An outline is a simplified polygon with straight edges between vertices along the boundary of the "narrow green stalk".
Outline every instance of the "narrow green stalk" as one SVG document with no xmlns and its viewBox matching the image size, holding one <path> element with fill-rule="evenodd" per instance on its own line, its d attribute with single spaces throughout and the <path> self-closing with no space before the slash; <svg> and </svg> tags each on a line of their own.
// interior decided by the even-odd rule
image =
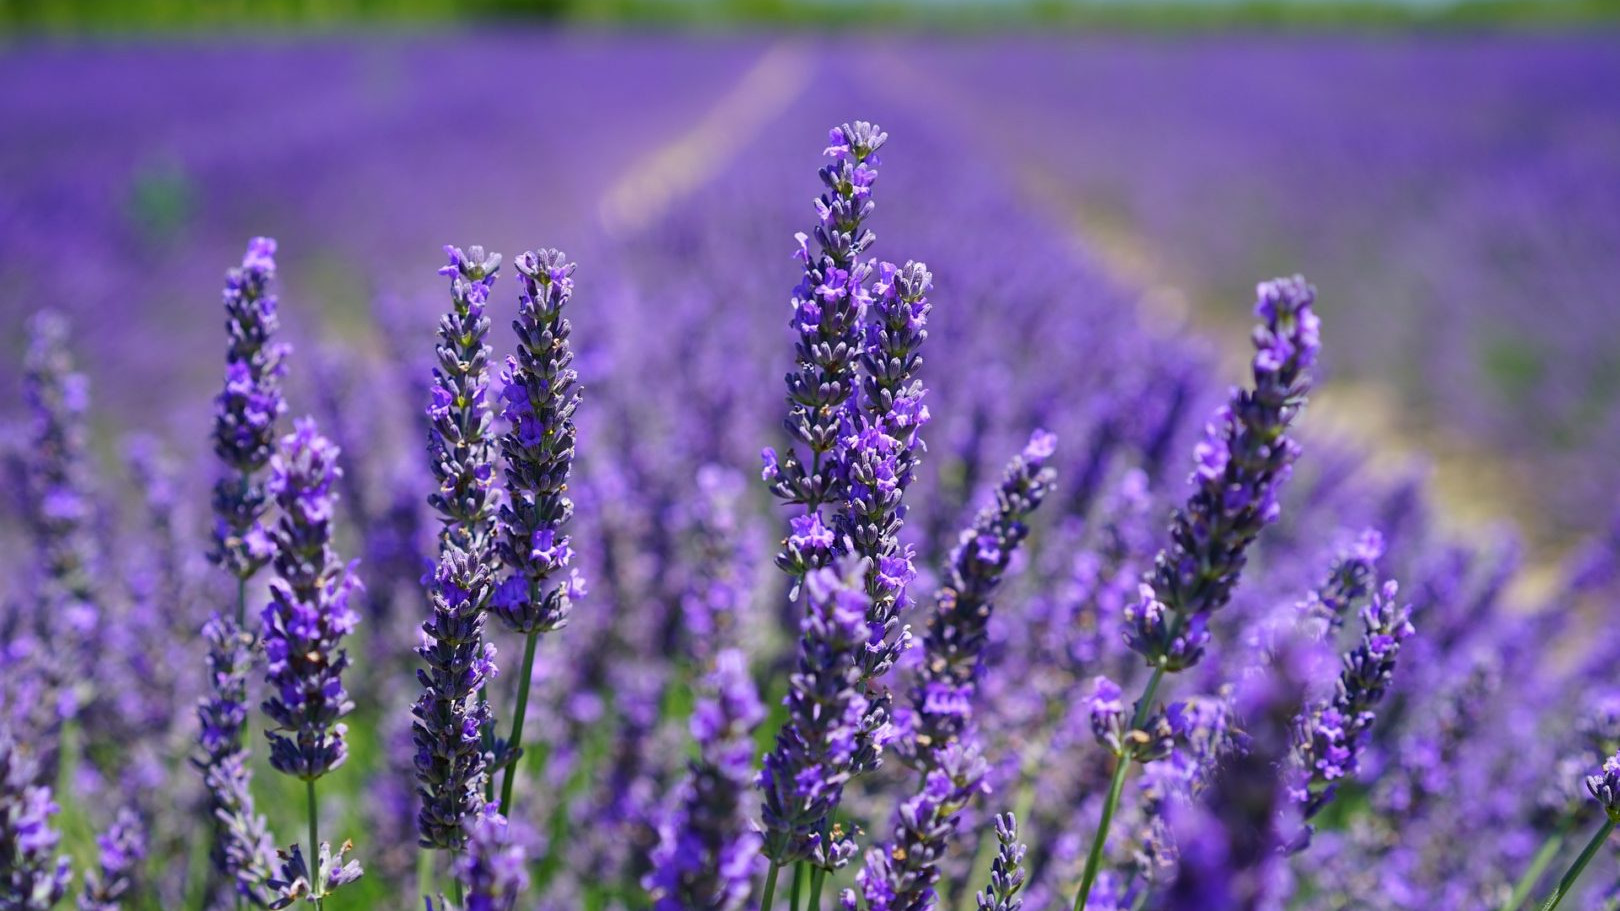
<svg viewBox="0 0 1620 911">
<path fill-rule="evenodd" d="M 790 911 L 801 911 L 801 895 L 806 877 L 807 863 L 801 860 L 795 866 L 794 877 L 790 892 Z"/>
<path fill-rule="evenodd" d="M 761 911 L 771 911 L 774 899 L 780 866 L 773 861 L 770 864 L 763 887 L 762 896 L 760 907 Z"/>
<path fill-rule="evenodd" d="M 811 873 L 808 911 L 820 911 L 820 903 L 826 872 L 823 868 L 817 867 Z"/>
<path fill-rule="evenodd" d="M 324 910 L 324 882 L 320 881 L 319 859 L 318 810 L 315 778 L 306 780 L 308 804 L 308 820 L 310 849 L 307 864 L 311 880 L 311 890 L 318 911 Z"/>
<path fill-rule="evenodd" d="M 1551 833 L 1540 847 L 1527 870 L 1516 883 L 1501 911 L 1518 911 L 1551 862 L 1567 840 L 1573 820 L 1566 820 Z"/>
<path fill-rule="evenodd" d="M 425 902 L 433 897 L 434 863 L 434 858 L 432 849 L 421 848 L 418 852 L 417 867 L 417 886 L 420 902 Z"/>
<path fill-rule="evenodd" d="M 451 879 L 451 885 L 452 897 L 455 905 L 458 910 L 465 908 L 465 903 L 464 886 L 459 877 L 453 875 Z"/>
<path fill-rule="evenodd" d="M 514 714 L 511 740 L 508 744 L 508 751 L 520 749 L 532 677 L 532 670 L 539 633 L 531 631 L 526 639 L 524 656 L 520 671 L 518 695 Z M 504 817 L 509 815 L 518 762 L 508 763 L 504 773 L 499 810 Z"/>
<path fill-rule="evenodd" d="M 1554 892 L 1541 907 L 1540 911 L 1552 911 L 1558 907 L 1566 895 L 1570 892 L 1592 858 L 1615 828 L 1618 821 L 1611 816 L 1593 836 L 1576 860 L 1563 876 Z"/>
<path fill-rule="evenodd" d="M 1083 874 L 1082 881 L 1076 895 L 1073 907 L 1074 911 L 1084 911 L 1099 868 L 1108 833 L 1132 760 L 1130 753 L 1125 753 L 1119 757 L 1096 833 L 1094 837 Z"/>
<path fill-rule="evenodd" d="M 1132 762 L 1130 754 L 1126 753 L 1119 757 L 1097 830 L 1094 836 L 1080 886 L 1077 891 L 1073 907 L 1074 911 L 1083 911 L 1099 870 L 1103 852 L 1113 817 L 1121 795 L 1125 779 Z M 1155 668 L 1135 709 L 1131 724 L 1133 730 L 1140 729 L 1146 721 L 1155 697 L 1166 672 L 1164 665 L 1160 664 Z M 1170 633 L 1172 639 L 1178 625 L 1179 613 L 1172 621 Z"/>
</svg>

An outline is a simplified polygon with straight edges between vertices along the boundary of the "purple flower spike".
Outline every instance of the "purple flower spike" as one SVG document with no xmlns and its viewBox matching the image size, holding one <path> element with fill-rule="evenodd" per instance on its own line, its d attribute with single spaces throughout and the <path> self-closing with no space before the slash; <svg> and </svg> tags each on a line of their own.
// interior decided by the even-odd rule
<svg viewBox="0 0 1620 911">
<path fill-rule="evenodd" d="M 216 869 L 237 894 L 259 905 L 270 901 L 267 884 L 275 870 L 275 853 L 264 816 L 257 813 L 250 789 L 251 773 L 242 735 L 247 719 L 247 681 L 251 663 L 252 637 L 241 631 L 230 618 L 215 614 L 201 631 L 208 646 L 209 690 L 197 708 L 201 752 L 192 762 L 201 772 L 210 796 L 215 834 L 211 856 Z"/>
<path fill-rule="evenodd" d="M 422 628 L 422 643 L 417 650 L 427 666 L 417 672 L 423 691 L 412 710 L 416 776 L 423 799 L 417 816 L 422 846 L 458 850 L 466 841 L 466 826 L 483 807 L 484 784 L 488 775 L 483 734 L 491 719 L 489 707 L 478 695 L 494 672 L 494 646 L 484 640 L 485 613 L 492 594 L 496 566 L 493 413 L 487 394 L 490 349 L 485 340 L 491 323 L 484 310 L 501 258 L 475 246 L 465 251 L 447 246 L 450 264 L 440 271 L 451 278 L 452 310 L 441 318 L 429 416 L 429 454 L 439 488 L 428 497 L 441 522 L 438 564 L 426 580 L 432 613 Z"/>
<path fill-rule="evenodd" d="M 141 820 L 131 809 L 120 810 L 112 826 L 96 839 L 100 856 L 99 869 L 88 874 L 78 903 L 80 911 L 117 911 L 125 906 L 135 888 L 136 875 L 146 856 L 146 842 Z"/>
<path fill-rule="evenodd" d="M 829 824 L 846 785 L 856 769 L 873 767 L 881 742 L 862 726 L 870 723 L 867 698 L 859 690 L 861 675 L 857 657 L 868 637 L 866 622 L 869 600 L 864 593 L 864 565 L 856 562 L 846 564 L 842 573 L 830 567 L 814 571 L 805 578 L 809 609 L 803 621 L 798 670 L 792 677 L 787 701 L 788 716 L 757 780 L 763 792 L 764 854 L 779 867 L 806 858 L 828 870 L 847 864 L 855 845 Z"/>
<path fill-rule="evenodd" d="M 270 539 L 261 521 L 268 505 L 263 485 L 263 472 L 275 451 L 277 421 L 286 409 L 281 390 L 289 346 L 271 340 L 279 325 L 276 297 L 269 288 L 275 276 L 275 240 L 260 237 L 251 240 L 240 268 L 229 271 L 223 296 L 228 342 L 224 388 L 217 398 L 213 435 L 215 452 L 228 470 L 214 487 L 215 545 L 211 557 L 239 579 L 248 579 L 270 559 Z"/>
<path fill-rule="evenodd" d="M 998 853 L 992 864 L 989 887 L 976 895 L 977 911 L 1021 911 L 1024 901 L 1018 896 L 1025 884 L 1024 860 L 1027 850 L 1025 845 L 1019 841 L 1016 817 L 1010 812 L 996 816 L 995 831 L 998 842 Z"/>
<path fill-rule="evenodd" d="M 1339 781 L 1354 778 L 1376 715 L 1374 710 L 1389 689 L 1402 643 L 1414 634 L 1409 605 L 1400 601 L 1397 583 L 1389 580 L 1362 611 L 1363 634 L 1358 645 L 1343 658 L 1343 667 L 1331 700 L 1312 706 L 1298 723 L 1288 776 L 1291 799 L 1300 806 L 1304 821 L 1315 817 L 1333 798 Z M 1289 846 L 1293 852 L 1309 846 L 1311 831 L 1308 825 Z"/>
<path fill-rule="evenodd" d="M 1205 440 L 1197 447 L 1192 496 L 1173 518 L 1170 545 L 1160 552 L 1142 590 L 1142 598 L 1127 609 L 1127 643 L 1153 666 L 1177 672 L 1198 663 L 1208 636 L 1204 629 L 1209 615 L 1227 603 L 1245 565 L 1248 548 L 1263 527 L 1277 518 L 1279 490 L 1290 474 L 1300 447 L 1286 434 L 1309 392 L 1309 373 L 1319 351 L 1318 320 L 1313 310 L 1315 291 L 1300 277 L 1260 284 L 1256 314 L 1263 322 L 1254 330 L 1253 389 L 1237 390 L 1208 426 Z"/>
<path fill-rule="evenodd" d="M 928 753 L 959 738 L 969 723 L 968 709 L 979 675 L 993 609 L 992 597 L 1018 548 L 1029 534 L 1028 521 L 1054 487 L 1055 472 L 1046 464 L 1054 451 L 1053 435 L 1038 430 L 1032 435 L 1030 444 L 1008 464 L 992 505 L 985 507 L 961 534 L 948 566 L 946 584 L 938 591 L 936 610 L 924 638 L 925 658 L 911 696 L 909 726 L 923 768 L 931 766 Z M 950 705 L 962 706 L 941 711 L 937 695 L 943 692 L 960 694 Z"/>
<path fill-rule="evenodd" d="M 935 886 L 940 877 L 940 867 L 955 833 L 958 818 L 974 795 L 984 790 L 983 780 L 988 768 L 975 746 L 954 742 L 936 753 L 934 765 L 926 772 L 921 790 L 898 808 L 892 844 L 871 849 L 857 881 L 868 911 L 925 911 L 936 906 Z M 851 906 L 852 894 L 845 899 L 845 907 Z"/>
<path fill-rule="evenodd" d="M 569 341 L 571 326 L 563 313 L 572 295 L 574 265 L 558 250 L 522 253 L 515 262 L 520 288 L 519 314 L 513 325 L 518 337 L 517 355 L 502 374 L 504 413 L 508 428 L 500 443 L 508 500 L 499 508 L 499 556 L 510 575 L 490 607 L 509 629 L 527 635 L 560 629 L 567 621 L 574 592 L 582 590 L 567 570 L 572 551 L 563 530 L 574 512 L 573 502 L 565 495 L 575 452 L 576 431 L 574 418 L 581 396 Z"/>
<path fill-rule="evenodd" d="M 330 548 L 337 493 L 334 486 L 340 474 L 337 448 L 320 435 L 312 418 L 298 421 L 271 462 L 271 478 L 266 487 L 283 513 L 275 531 L 276 551 L 274 565 L 278 576 L 270 585 L 271 600 L 263 612 L 263 640 L 271 695 L 262 706 L 275 727 L 266 733 L 271 743 L 271 766 L 284 773 L 309 782 L 340 766 L 346 760 L 345 725 L 338 722 L 355 707 L 343 687 L 342 674 L 350 662 L 340 643 L 359 621 L 349 601 L 361 583 Z"/>
<path fill-rule="evenodd" d="M 489 805 L 470 827 L 466 853 L 456 862 L 455 873 L 466 889 L 465 911 L 513 911 L 529 883 L 526 849 L 516 838 L 508 821 Z"/>
<path fill-rule="evenodd" d="M 61 900 L 71 879 L 71 870 L 67 856 L 54 856 L 61 836 L 51 825 L 51 818 L 58 810 L 48 787 L 37 784 L 40 773 L 38 763 L 27 746 L 14 740 L 8 727 L 0 725 L 0 861 L 0 907 L 22 911 L 48 911 Z"/>
<path fill-rule="evenodd" d="M 802 279 L 793 292 L 791 326 L 798 335 L 795 370 L 787 375 L 789 413 L 784 425 L 793 443 L 779 457 L 774 450 L 765 450 L 763 475 L 773 493 L 785 503 L 801 506 L 805 517 L 818 517 L 823 504 L 844 505 L 846 494 L 845 471 L 839 466 L 841 439 L 848 433 L 846 409 L 862 385 L 857 373 L 867 332 L 886 333 L 889 319 L 864 326 L 862 321 L 873 293 L 868 283 L 874 266 L 859 258 L 876 238 L 863 224 L 874 207 L 869 194 L 876 177 L 876 152 L 888 137 L 871 124 L 859 122 L 834 129 L 826 155 L 834 160 L 818 172 L 826 190 L 816 202 L 819 219 L 815 232 L 816 250 L 812 252 L 807 234 L 797 235 L 797 256 L 803 267 Z M 921 341 L 920 318 L 926 311 L 924 280 L 910 285 L 911 300 L 902 302 L 892 280 L 887 287 L 892 301 L 887 313 L 903 324 L 917 319 L 916 331 L 893 337 L 892 342 L 908 350 Z M 795 549 L 789 539 L 776 563 L 797 582 L 810 570 L 830 562 L 831 552 Z M 883 376 L 905 383 L 916 364 L 908 356 Z"/>
<path fill-rule="evenodd" d="M 730 648 L 719 653 L 704 686 L 706 693 L 695 709 L 691 725 L 698 750 L 671 816 L 660 828 L 660 838 L 645 885 L 654 897 L 654 911 L 678 911 L 700 908 L 716 911 L 739 911 L 746 906 L 753 879 L 761 865 L 759 834 L 750 831 L 743 800 L 752 776 L 753 732 L 765 716 L 741 652 Z"/>
</svg>

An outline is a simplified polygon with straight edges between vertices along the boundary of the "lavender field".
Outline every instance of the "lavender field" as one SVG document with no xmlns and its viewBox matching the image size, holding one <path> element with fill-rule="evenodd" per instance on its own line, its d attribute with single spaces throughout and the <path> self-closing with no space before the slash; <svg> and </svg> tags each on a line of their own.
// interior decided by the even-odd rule
<svg viewBox="0 0 1620 911">
<path fill-rule="evenodd" d="M 0 910 L 251 908 L 1073 910 L 1620 908 L 1620 639 L 1607 612 L 1620 590 L 1620 48 L 1611 35 L 957 36 L 670 35 L 509 30 L 382 37 L 197 38 L 9 47 L 0 72 L 0 319 L 10 329 L 0 367 Z"/>
</svg>

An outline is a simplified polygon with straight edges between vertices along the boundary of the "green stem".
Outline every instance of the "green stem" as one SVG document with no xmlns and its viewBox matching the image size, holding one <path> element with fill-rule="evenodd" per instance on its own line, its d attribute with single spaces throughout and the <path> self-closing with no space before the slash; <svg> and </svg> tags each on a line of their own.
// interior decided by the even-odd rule
<svg viewBox="0 0 1620 911">
<path fill-rule="evenodd" d="M 804 883 L 807 864 L 803 861 L 799 861 L 795 866 L 794 877 L 790 893 L 790 911 L 801 911 L 801 895 Z"/>
<path fill-rule="evenodd" d="M 507 747 L 508 751 L 520 750 L 532 676 L 532 670 L 539 633 L 535 631 L 527 634 L 524 656 L 520 671 L 518 694 L 513 721 L 512 735 Z M 509 817 L 514 783 L 518 762 L 515 760 L 507 765 L 503 780 L 500 805 L 501 815 Z"/>
<path fill-rule="evenodd" d="M 1605 821 L 1604 825 L 1597 831 L 1576 860 L 1563 876 L 1554 892 L 1541 907 L 1540 911 L 1552 911 L 1557 908 L 1565 896 L 1570 892 L 1588 864 L 1616 826 L 1617 820 L 1611 817 Z"/>
<path fill-rule="evenodd" d="M 311 880 L 311 891 L 318 911 L 324 909 L 324 883 L 320 881 L 319 859 L 318 808 L 315 778 L 306 780 L 308 804 L 308 820 L 310 851 L 307 862 L 307 867 Z"/>
<path fill-rule="evenodd" d="M 451 888 L 453 900 L 458 911 L 465 908 L 465 902 L 464 885 L 458 876 L 452 876 L 451 884 Z"/>
<path fill-rule="evenodd" d="M 1547 868 L 1564 844 L 1569 834 L 1572 819 L 1561 824 L 1547 838 L 1541 846 L 1526 871 L 1516 883 L 1502 911 L 1518 911 Z"/>
<path fill-rule="evenodd" d="M 1080 886 L 1077 892 L 1073 906 L 1074 911 L 1083 911 L 1099 869 L 1108 833 L 1132 760 L 1131 754 L 1125 753 L 1118 757 L 1116 767 L 1097 830 L 1092 843 Z"/>
<path fill-rule="evenodd" d="M 1083 911 L 1099 870 L 1104 849 L 1113 817 L 1121 796 L 1125 779 L 1133 760 L 1129 752 L 1118 756 L 1116 768 L 1083 873 L 1081 884 L 1077 891 L 1073 907 L 1074 911 Z M 1166 673 L 1166 667 L 1162 663 L 1154 668 L 1142 696 L 1137 702 L 1131 724 L 1131 730 L 1138 730 L 1145 724 L 1155 697 Z M 1178 613 L 1171 623 L 1170 636 L 1174 637 L 1180 616 Z"/>
<path fill-rule="evenodd" d="M 780 866 L 773 861 L 769 867 L 763 887 L 761 903 L 760 907 L 761 911 L 771 911 L 774 899 Z"/>
<path fill-rule="evenodd" d="M 433 897 L 434 861 L 432 849 L 419 848 L 417 863 L 417 885 L 419 896 L 419 901 L 424 902 Z"/>
<path fill-rule="evenodd" d="M 824 869 L 816 867 L 811 874 L 808 911 L 820 911 L 820 900 L 826 873 Z"/>
</svg>

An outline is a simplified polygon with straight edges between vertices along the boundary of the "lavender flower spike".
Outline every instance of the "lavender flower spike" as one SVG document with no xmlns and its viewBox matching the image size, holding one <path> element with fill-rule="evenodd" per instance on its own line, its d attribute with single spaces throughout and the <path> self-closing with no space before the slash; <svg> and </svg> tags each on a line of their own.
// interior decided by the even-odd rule
<svg viewBox="0 0 1620 911">
<path fill-rule="evenodd" d="M 804 508 L 776 561 L 796 581 L 832 559 L 832 535 L 825 534 L 819 508 L 825 504 L 842 505 L 845 495 L 844 472 L 839 463 L 840 438 L 845 434 L 846 407 L 858 389 L 857 368 L 863 345 L 861 318 L 872 296 L 867 284 L 873 266 L 859 258 L 876 238 L 863 224 L 875 205 L 870 197 L 879 162 L 877 153 L 888 137 L 873 124 L 857 122 L 832 129 L 825 154 L 833 160 L 818 173 L 826 190 L 817 201 L 816 252 L 812 252 L 807 234 L 796 235 L 803 276 L 793 293 L 791 326 L 798 335 L 795 370 L 786 376 L 789 410 L 784 426 L 793 442 L 780 458 L 772 448 L 763 451 L 764 478 L 781 501 Z M 909 375 L 909 364 L 903 360 L 899 368 Z"/>
<path fill-rule="evenodd" d="M 515 262 L 520 284 L 519 314 L 512 325 L 518 337 L 517 355 L 502 374 L 507 432 L 500 438 L 508 500 L 500 508 L 498 555 L 510 574 L 493 593 L 490 609 L 512 630 L 526 636 L 511 737 L 505 744 L 496 744 L 496 766 L 505 766 L 500 805 L 502 813 L 510 810 L 537 640 L 541 634 L 561 628 L 567 621 L 572 602 L 584 596 L 586 586 L 578 571 L 568 568 L 573 554 L 569 537 L 563 532 L 575 508 L 566 493 L 575 451 L 576 430 L 573 418 L 581 398 L 569 340 L 571 325 L 563 312 L 572 295 L 574 266 L 560 250 L 549 249 L 521 254 Z"/>
<path fill-rule="evenodd" d="M 716 656 L 714 668 L 705 681 L 706 694 L 695 710 L 690 724 L 698 749 L 672 815 L 660 829 L 660 838 L 645 885 L 654 898 L 654 911 L 682 911 L 699 908 L 708 911 L 740 911 L 746 905 L 753 878 L 761 864 L 759 835 L 749 830 L 742 802 L 752 775 L 753 733 L 765 715 L 748 672 L 745 656 L 736 649 L 725 649 Z"/>
<path fill-rule="evenodd" d="M 1343 668 L 1330 701 L 1312 707 L 1298 722 L 1289 772 L 1290 797 L 1300 808 L 1305 821 L 1317 815 L 1333 798 L 1338 780 L 1355 777 L 1364 746 L 1376 717 L 1373 711 L 1388 689 L 1403 641 L 1415 633 L 1410 620 L 1410 606 L 1398 601 L 1398 585 L 1389 580 L 1361 613 L 1364 631 L 1359 645 L 1343 658 Z M 1307 825 L 1289 849 L 1297 852 L 1308 846 L 1311 832 Z"/>
<path fill-rule="evenodd" d="M 85 416 L 89 403 L 88 380 L 76 371 L 67 348 L 68 324 L 59 314 L 44 310 L 29 323 L 29 344 L 25 362 L 24 390 L 32 420 L 27 478 L 32 508 L 30 517 L 44 575 L 48 610 L 56 615 L 45 618 L 45 634 L 56 636 L 62 625 L 82 635 L 92 629 L 98 614 L 93 581 L 93 546 L 90 536 L 91 504 L 87 495 L 84 460 L 87 446 Z"/>
<path fill-rule="evenodd" d="M 937 608 L 924 639 L 925 658 L 911 694 L 910 715 L 902 720 L 924 768 L 930 767 L 929 753 L 958 739 L 967 728 L 993 607 L 992 596 L 1017 549 L 1029 533 L 1027 521 L 1052 490 L 1056 472 L 1046 466 L 1055 451 L 1055 436 L 1037 429 L 1022 452 L 1009 461 L 992 504 L 981 511 L 970 528 L 963 531 L 951 557 L 946 583 L 937 594 Z"/>
<path fill-rule="evenodd" d="M 99 870 L 87 874 L 85 888 L 79 899 L 79 911 L 117 911 L 124 906 L 134 889 L 137 872 L 146 855 L 146 846 L 141 821 L 133 811 L 126 808 L 119 812 L 112 826 L 97 839 L 100 856 Z"/>
<path fill-rule="evenodd" d="M 457 860 L 455 872 L 466 892 L 465 911 L 513 911 L 529 883 L 525 848 L 515 839 L 508 821 L 491 807 L 487 807 L 471 826 L 466 855 Z"/>
<path fill-rule="evenodd" d="M 452 310 L 440 319 L 437 360 L 427 413 L 430 424 L 428 447 L 431 467 L 440 487 L 428 498 L 441 520 L 441 551 L 451 543 L 482 560 L 493 549 L 494 469 L 493 411 L 488 398 L 490 348 L 486 340 L 491 323 L 484 311 L 501 263 L 500 254 L 486 254 L 482 247 L 472 246 L 465 252 L 455 247 L 445 247 L 451 263 L 439 271 L 451 279 Z"/>
<path fill-rule="evenodd" d="M 346 758 L 345 725 L 338 722 L 354 708 L 341 683 L 349 658 L 340 643 L 359 621 L 348 601 L 360 584 L 350 568 L 341 564 L 330 546 L 337 494 L 334 485 L 340 473 L 337 448 L 320 435 L 312 418 L 295 422 L 295 432 L 285 437 L 270 465 L 272 476 L 266 488 L 283 512 L 275 532 L 277 578 L 270 583 L 271 602 L 263 610 L 263 638 L 271 696 L 262 705 L 275 727 L 266 733 L 271 742 L 271 766 L 300 780 L 313 781 L 341 765 Z"/>
<path fill-rule="evenodd" d="M 275 274 L 276 241 L 258 236 L 250 242 L 240 268 L 229 271 L 223 296 L 228 341 L 225 386 L 217 398 L 213 435 L 215 452 L 229 471 L 214 485 L 213 506 L 216 518 L 215 545 L 210 557 L 240 580 L 248 579 L 271 558 L 271 543 L 261 521 L 268 505 L 261 475 L 275 452 L 276 421 L 286 410 L 280 387 L 289 346 L 270 341 L 278 327 L 277 300 L 269 288 Z M 238 610 L 238 624 L 246 622 Z"/>
<path fill-rule="evenodd" d="M 899 536 L 905 514 L 903 496 L 916 475 L 923 445 L 917 434 L 929 418 L 921 382 L 913 379 L 921 363 L 919 348 L 928 335 L 924 327 L 930 306 L 926 296 L 933 279 L 922 263 L 909 262 L 901 269 L 885 262 L 880 268 L 864 329 L 862 392 L 840 447 L 845 495 L 844 508 L 835 515 L 834 528 L 841 548 L 870 561 L 865 589 L 872 600 L 872 642 L 862 662 L 867 679 L 881 679 L 907 645 L 910 637 L 893 635 L 900 614 L 910 606 L 905 587 L 915 575 L 910 549 L 901 549 Z"/>
<path fill-rule="evenodd" d="M 417 816 L 422 846 L 456 850 L 466 841 L 466 824 L 482 809 L 486 775 L 483 733 L 490 720 L 489 706 L 477 695 L 494 672 L 494 646 L 484 640 L 484 618 L 493 585 L 491 577 L 494 569 L 492 411 L 487 399 L 489 346 L 484 342 L 490 323 L 483 311 L 501 259 L 473 246 L 468 253 L 449 246 L 450 264 L 441 271 L 451 277 L 452 310 L 442 318 L 429 414 L 429 453 L 439 488 L 428 499 L 441 516 L 438 566 L 427 579 L 432 615 L 424 624 L 418 653 L 428 666 L 417 673 L 424 690 L 413 708 L 414 760 L 422 802 Z"/>
<path fill-rule="evenodd" d="M 977 911 L 1021 911 L 1024 901 L 1017 896 L 1025 884 L 1026 874 L 1023 867 L 1027 847 L 1018 840 L 1016 817 L 1010 812 L 996 816 L 995 831 L 999 845 L 997 855 L 992 864 L 988 888 L 976 895 Z"/>
<path fill-rule="evenodd" d="M 257 813 L 250 789 L 251 773 L 243 743 L 243 730 L 247 717 L 247 677 L 250 670 L 252 637 L 242 632 L 231 619 L 215 614 L 203 628 L 203 636 L 208 645 L 209 691 L 197 708 L 201 753 L 191 761 L 201 772 L 210 797 L 215 832 L 212 851 L 213 864 L 234 892 L 261 906 L 270 900 L 267 885 L 274 872 L 275 853 L 264 817 Z"/>
<path fill-rule="evenodd" d="M 8 727 L 0 725 L 0 908 L 18 911 L 47 911 L 61 900 L 72 877 L 67 856 L 53 857 L 61 836 L 51 825 L 50 817 L 58 811 L 49 788 L 35 783 L 40 775 L 37 761 L 26 746 L 15 741 Z"/>
<path fill-rule="evenodd" d="M 777 868 L 805 858 L 829 871 L 845 865 L 855 850 L 852 842 L 828 826 L 854 768 L 870 767 L 875 760 L 861 753 L 876 748 L 875 740 L 861 737 L 869 703 L 859 688 L 861 676 L 856 658 L 868 635 L 866 620 L 869 600 L 864 593 L 864 564 L 852 561 L 840 571 L 829 566 L 809 573 L 805 582 L 809 608 L 802 624 L 798 668 L 791 678 L 787 699 L 788 719 L 779 732 L 773 750 L 767 754 L 758 781 L 763 794 L 764 853 Z"/>
<path fill-rule="evenodd" d="M 1260 284 L 1255 314 L 1263 321 L 1254 331 L 1253 390 L 1235 390 L 1229 403 L 1218 411 L 1196 451 L 1197 465 L 1192 476 L 1195 492 L 1173 518 L 1170 545 L 1160 552 L 1141 590 L 1141 599 L 1126 609 L 1128 644 L 1156 668 L 1175 672 L 1196 664 L 1209 637 L 1205 627 L 1209 615 L 1226 603 L 1246 562 L 1246 551 L 1262 528 L 1278 516 L 1280 488 L 1289 476 L 1300 447 L 1286 433 L 1304 403 L 1319 347 L 1319 321 L 1312 309 L 1316 291 L 1299 276 Z"/>
<path fill-rule="evenodd" d="M 1604 822 L 1589 840 L 1586 846 L 1566 871 L 1550 896 L 1540 907 L 1542 911 L 1554 911 L 1572 890 L 1587 866 L 1620 822 L 1620 752 L 1605 760 L 1599 772 L 1586 778 L 1586 789 L 1603 808 L 1605 815 Z"/>
<path fill-rule="evenodd" d="M 509 501 L 501 505 L 499 555 L 510 574 L 500 586 L 491 608 L 512 631 L 527 635 L 553 631 L 566 624 L 571 601 L 583 591 L 577 570 L 569 571 L 572 554 L 570 538 L 562 532 L 573 514 L 573 503 L 565 494 L 573 460 L 576 435 L 574 416 L 581 398 L 569 340 L 571 326 L 563 312 L 572 295 L 574 265 L 558 250 L 522 253 L 515 262 L 521 284 L 519 314 L 512 325 L 518 336 L 517 355 L 502 373 L 504 412 L 509 428 L 500 441 Z"/>
<path fill-rule="evenodd" d="M 934 752 L 921 789 L 897 809 L 894 835 L 889 845 L 872 848 L 857 879 L 867 911 L 926 911 L 936 906 L 935 886 L 959 817 L 975 793 L 983 791 L 987 766 L 974 743 L 954 742 Z M 845 909 L 858 908 L 853 890 L 842 897 Z"/>
</svg>

